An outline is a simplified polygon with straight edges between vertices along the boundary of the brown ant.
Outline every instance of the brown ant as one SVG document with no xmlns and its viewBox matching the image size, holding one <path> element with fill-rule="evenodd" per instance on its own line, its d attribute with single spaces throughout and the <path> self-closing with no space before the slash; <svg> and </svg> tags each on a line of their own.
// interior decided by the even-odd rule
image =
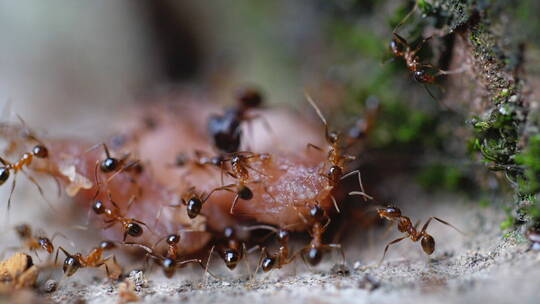
<svg viewBox="0 0 540 304">
<path fill-rule="evenodd" d="M 132 172 L 137 175 L 142 173 L 144 171 L 144 167 L 142 165 L 139 160 L 129 160 L 130 154 L 128 153 L 124 154 L 121 158 L 116 158 L 112 156 L 108 147 L 105 143 L 100 143 L 88 149 L 86 152 L 89 152 L 101 146 L 103 147 L 105 154 L 105 159 L 97 162 L 96 166 L 98 166 L 101 172 L 106 174 L 109 173 L 115 173 L 110 176 L 108 180 L 112 180 L 116 175 L 122 172 Z"/>
<path fill-rule="evenodd" d="M 62 251 L 66 257 L 63 264 L 63 271 L 65 275 L 69 277 L 76 273 L 79 269 L 91 267 L 98 268 L 105 264 L 106 270 L 108 276 L 112 278 L 116 278 L 121 275 L 121 271 L 118 275 L 111 276 L 107 262 L 111 260 L 113 261 L 114 265 L 120 268 L 118 264 L 114 255 L 104 258 L 103 257 L 103 252 L 116 248 L 116 246 L 113 242 L 109 241 L 102 241 L 99 246 L 91 250 L 89 254 L 85 258 L 81 253 L 71 254 L 62 247 L 58 247 L 55 259 L 55 263 L 57 262 L 58 256 L 59 251 Z"/>
<path fill-rule="evenodd" d="M 215 191 L 222 190 L 228 191 L 236 194 L 231 205 L 230 214 L 233 214 L 233 211 L 239 199 L 246 200 L 251 200 L 253 197 L 253 192 L 246 184 L 250 182 L 250 174 L 248 169 L 252 170 L 264 176 L 265 174 L 253 168 L 249 163 L 252 159 L 267 160 L 270 158 L 270 154 L 259 154 L 243 151 L 241 152 L 232 153 L 229 158 L 224 158 L 224 161 L 229 161 L 231 166 L 231 171 L 226 171 L 226 173 L 238 181 L 234 184 L 225 185 L 214 189 L 211 193 Z"/>
<path fill-rule="evenodd" d="M 181 198 L 181 204 L 185 205 L 188 217 L 192 219 L 199 215 L 205 202 L 206 202 L 214 191 L 213 189 L 207 196 L 203 193 L 197 193 L 195 187 L 191 187 L 185 192 L 184 192 Z M 179 207 L 179 205 L 170 205 L 170 207 Z"/>
<path fill-rule="evenodd" d="M 259 264 L 264 272 L 268 272 L 273 269 L 280 269 L 284 266 L 291 263 L 295 259 L 296 255 L 289 256 L 289 244 L 290 234 L 288 230 L 284 229 L 278 229 L 272 226 L 264 225 L 258 225 L 249 227 L 250 230 L 259 229 L 265 229 L 273 231 L 276 234 L 279 245 L 278 251 L 274 254 L 269 254 L 266 247 L 262 247 L 262 258 Z"/>
<path fill-rule="evenodd" d="M 225 227 L 223 233 L 223 234 L 227 243 L 225 247 L 221 252 L 222 257 L 227 267 L 231 270 L 235 269 L 239 262 L 244 256 L 246 251 L 245 249 L 245 245 L 236 238 L 236 230 L 232 227 Z"/>
<path fill-rule="evenodd" d="M 390 242 L 386 246 L 382 257 L 379 263 L 383 261 L 388 249 L 390 245 L 397 243 L 409 237 L 414 242 L 420 241 L 423 250 L 427 255 L 431 255 L 435 249 L 435 239 L 429 234 L 426 231 L 430 222 L 434 219 L 441 223 L 451 227 L 463 234 L 460 230 L 451 224 L 437 217 L 430 217 L 419 232 L 417 229 L 418 223 L 414 227 L 409 217 L 403 216 L 400 209 L 394 206 L 388 206 L 383 208 L 379 208 L 377 212 L 379 216 L 393 222 L 393 221 L 397 221 L 397 228 L 402 233 L 406 233 L 406 235 Z"/>
<path fill-rule="evenodd" d="M 122 215 L 118 206 L 114 201 L 110 193 L 108 193 L 109 199 L 114 208 L 112 209 L 106 207 L 104 203 L 100 200 L 95 200 L 92 206 L 94 213 L 98 215 L 104 215 L 107 219 L 103 220 L 106 225 L 103 229 L 107 229 L 118 223 L 120 223 L 124 232 L 123 241 L 125 241 L 128 235 L 135 237 L 140 237 L 143 233 L 143 228 L 140 226 L 142 225 L 149 229 L 149 227 L 143 222 L 133 218 L 128 218 Z M 128 203 L 127 209 L 128 211 L 135 199 L 134 195 Z"/>
<path fill-rule="evenodd" d="M 240 127 L 242 122 L 252 120 L 258 116 L 250 116 L 246 113 L 250 110 L 261 107 L 263 100 L 262 94 L 257 90 L 253 88 L 245 88 L 238 91 L 236 98 L 237 100 L 237 106 L 232 108 L 227 109 L 223 115 L 213 115 L 208 120 L 208 127 L 209 133 L 212 138 L 215 147 L 222 153 L 233 153 L 238 151 L 240 147 L 242 131 Z"/>
<path fill-rule="evenodd" d="M 333 131 L 329 131 L 328 125 L 327 121 L 319 108 L 313 100 L 310 95 L 306 93 L 305 95 L 307 100 L 314 109 L 324 125 L 325 129 L 325 138 L 329 148 L 327 159 L 330 164 L 330 167 L 327 172 L 323 174 L 324 166 L 318 174 L 327 178 L 331 187 L 336 187 L 339 185 L 340 181 L 354 174 L 360 174 L 359 170 L 352 171 L 344 174 L 345 164 L 346 162 L 355 160 L 356 156 L 345 154 L 343 153 L 343 149 L 340 144 L 340 133 Z M 308 148 L 313 148 L 320 151 L 324 150 L 314 144 L 308 143 Z M 335 198 L 331 196 L 335 209 L 339 212 L 339 208 Z M 371 198 L 368 195 L 367 198 Z"/>
<path fill-rule="evenodd" d="M 1 157 L 0 158 L 0 162 L 3 166 L 0 166 L 0 186 L 4 184 L 9 178 L 12 172 L 14 176 L 8 200 L 8 210 L 10 209 L 12 196 L 16 185 L 16 176 L 18 172 L 22 172 L 37 188 L 41 196 L 45 198 L 43 189 L 41 187 L 33 177 L 28 174 L 24 171 L 24 167 L 29 167 L 31 164 L 34 158 L 44 159 L 48 158 L 49 153 L 47 148 L 43 144 L 39 143 L 32 148 L 31 152 L 26 152 L 21 156 L 19 160 L 14 163 L 8 161 Z"/>
<path fill-rule="evenodd" d="M 177 269 L 181 268 L 190 263 L 195 263 L 199 265 L 207 272 L 214 276 L 208 269 L 208 265 L 203 264 L 201 259 L 191 259 L 180 261 L 177 256 L 177 244 L 181 238 L 177 235 L 168 235 L 167 240 L 169 246 L 169 250 L 165 256 L 156 254 L 153 249 L 143 244 L 128 242 L 124 243 L 124 245 L 137 247 L 141 248 L 147 252 L 147 255 L 157 261 L 161 266 L 166 277 L 169 278 L 173 277 Z M 171 243 L 169 244 L 169 240 Z"/>
<path fill-rule="evenodd" d="M 59 233 L 55 233 L 50 239 L 42 233 L 36 234 L 38 235 L 33 235 L 31 226 L 26 224 L 16 225 L 15 230 L 18 236 L 24 243 L 27 248 L 32 251 L 36 251 L 40 249 L 52 254 L 54 250 L 53 240 L 57 235 L 63 236 Z"/>
</svg>

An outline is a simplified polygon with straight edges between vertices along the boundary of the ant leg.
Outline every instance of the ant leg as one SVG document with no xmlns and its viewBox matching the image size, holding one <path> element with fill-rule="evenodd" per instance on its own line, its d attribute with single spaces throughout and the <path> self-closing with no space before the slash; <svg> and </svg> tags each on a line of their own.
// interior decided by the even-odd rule
<svg viewBox="0 0 540 304">
<path fill-rule="evenodd" d="M 381 264 L 385 257 L 390 245 L 397 243 L 409 237 L 407 236 L 405 236 L 394 240 L 387 244 L 384 250 L 383 256 L 382 257 L 380 261 L 379 260 L 379 265 Z"/>
<path fill-rule="evenodd" d="M 433 36 L 430 36 L 426 38 L 421 41 L 412 52 L 412 55 L 414 55 L 421 50 L 425 43 L 431 39 L 432 39 Z"/>
<path fill-rule="evenodd" d="M 44 192 L 42 188 L 35 179 L 35 178 L 30 175 L 23 170 L 21 168 L 21 172 L 35 185 L 38 190 L 38 191 L 42 197 L 49 206 L 53 211 L 54 212 L 58 211 L 57 210 L 47 198 L 45 197 Z"/>
<path fill-rule="evenodd" d="M 371 200 L 374 198 L 369 195 L 365 193 L 365 190 L 362 181 L 361 174 L 359 170 L 355 170 L 344 175 L 341 179 L 342 180 L 347 177 L 355 173 L 357 173 L 358 177 L 358 180 L 361 191 L 355 191 L 349 192 L 348 196 L 349 195 L 361 195 L 366 202 L 368 198 L 369 199 Z"/>
<path fill-rule="evenodd" d="M 397 24 L 393 31 L 395 33 L 399 28 L 400 27 L 408 20 L 416 10 L 418 6 L 417 0 L 416 2 L 415 0 L 415 4 L 412 10 Z"/>
<path fill-rule="evenodd" d="M 63 247 L 59 246 L 57 249 L 55 257 L 55 265 L 57 262 L 58 255 L 60 250 L 67 256 L 65 257 L 69 257 L 71 256 Z"/>
<path fill-rule="evenodd" d="M 323 149 L 313 144 L 309 143 L 308 143 L 306 147 L 307 149 L 312 148 L 322 152 L 323 150 Z"/>
<path fill-rule="evenodd" d="M 305 92 L 305 96 L 308 101 L 310 104 L 314 109 L 319 117 L 323 123 L 325 127 L 325 136 L 327 141 L 330 142 L 328 126 L 327 121 L 319 108 L 311 97 L 307 92 Z"/>
<path fill-rule="evenodd" d="M 7 208 L 9 212 L 10 209 L 12 196 L 14 192 L 16 184 L 16 180 L 17 174 L 14 174 L 13 180 L 10 192 L 8 199 L 8 203 Z"/>
<path fill-rule="evenodd" d="M 466 234 L 465 233 L 453 225 L 448 222 L 436 217 L 430 217 L 424 225 L 421 231 L 421 233 L 425 233 L 426 230 L 432 219 L 434 219 L 440 222 L 441 223 L 451 227 L 457 231 L 462 234 Z"/>
<path fill-rule="evenodd" d="M 208 277 L 207 275 L 211 258 L 215 248 L 215 245 L 212 245 L 212 246 L 209 253 L 205 267 L 204 278 L 205 276 L 204 282 L 204 286 L 207 286 L 208 281 Z"/>
<path fill-rule="evenodd" d="M 235 213 L 233 211 L 239 199 L 239 195 L 237 193 L 233 201 L 230 209 L 230 213 L 231 215 Z"/>
<path fill-rule="evenodd" d="M 340 212 L 340 208 L 339 210 L 338 204 L 334 196 L 332 195 L 330 195 L 331 199 L 333 203 L 334 207 L 339 214 Z"/>
<path fill-rule="evenodd" d="M 341 245 L 342 244 L 327 244 L 322 246 L 324 247 L 322 248 L 334 249 L 338 250 L 340 252 L 342 259 L 343 264 L 346 264 L 346 260 L 344 251 Z"/>
</svg>

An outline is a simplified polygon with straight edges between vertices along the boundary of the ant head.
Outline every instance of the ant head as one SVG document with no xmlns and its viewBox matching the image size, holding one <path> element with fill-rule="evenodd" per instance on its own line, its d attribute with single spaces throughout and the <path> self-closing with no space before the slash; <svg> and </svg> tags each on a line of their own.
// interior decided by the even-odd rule
<svg viewBox="0 0 540 304">
<path fill-rule="evenodd" d="M 174 259 L 170 258 L 164 258 L 161 264 L 166 277 L 170 278 L 174 275 L 176 268 L 176 262 Z"/>
<path fill-rule="evenodd" d="M 4 167 L 0 167 L 0 185 L 4 184 L 9 178 L 10 174 L 10 172 L 8 168 Z"/>
<path fill-rule="evenodd" d="M 231 270 L 233 270 L 237 265 L 240 259 L 240 255 L 237 250 L 231 249 L 226 249 L 224 253 L 224 258 L 223 256 L 226 266 Z"/>
<path fill-rule="evenodd" d="M 421 83 L 431 83 L 434 81 L 434 77 L 428 73 L 427 74 L 426 70 L 421 69 L 414 72 L 414 76 L 415 80 Z"/>
<path fill-rule="evenodd" d="M 319 264 L 322 259 L 322 253 L 320 249 L 315 247 L 311 247 L 307 253 L 306 255 L 306 259 L 311 266 L 315 266 Z"/>
<path fill-rule="evenodd" d="M 429 234 L 425 234 L 422 239 L 421 241 L 421 245 L 423 249 L 426 254 L 430 255 L 434 252 L 435 248 L 435 242 L 434 238 L 430 235 Z"/>
<path fill-rule="evenodd" d="M 242 185 L 238 190 L 237 195 L 238 193 L 239 198 L 245 200 L 251 200 L 253 197 L 253 193 L 251 189 L 244 185 Z"/>
<path fill-rule="evenodd" d="M 242 109 L 249 109 L 256 108 L 261 106 L 263 102 L 263 97 L 260 91 L 253 87 L 245 87 L 238 90 L 236 94 L 236 98 L 239 104 Z"/>
<path fill-rule="evenodd" d="M 341 167 L 334 165 L 329 168 L 328 175 L 329 179 L 334 183 L 338 183 L 342 177 L 343 175 L 343 171 Z"/>
<path fill-rule="evenodd" d="M 282 241 L 288 241 L 290 235 L 288 231 L 283 229 L 279 229 L 278 233 L 277 234 L 279 240 Z"/>
<path fill-rule="evenodd" d="M 117 170 L 119 164 L 119 160 L 115 158 L 111 157 L 107 157 L 107 158 L 103 160 L 100 164 L 100 167 L 103 173 L 109 173 Z"/>
<path fill-rule="evenodd" d="M 93 211 L 97 214 L 103 214 L 105 212 L 106 208 L 103 202 L 99 200 L 96 200 L 92 206 Z"/>
<path fill-rule="evenodd" d="M 326 136 L 329 143 L 330 144 L 332 145 L 338 143 L 339 139 L 339 133 L 334 131 L 330 131 L 332 132 L 328 132 L 327 136 Z"/>
<path fill-rule="evenodd" d="M 271 270 L 274 266 L 276 262 L 276 259 L 272 257 L 266 257 L 262 260 L 261 267 L 265 273 Z"/>
<path fill-rule="evenodd" d="M 392 206 L 386 206 L 388 207 L 378 209 L 377 211 L 380 217 L 384 217 L 389 219 L 394 218 L 400 217 L 401 215 L 401 211 L 399 208 Z"/>
<path fill-rule="evenodd" d="M 167 237 L 166 242 L 169 245 L 174 245 L 178 244 L 180 240 L 180 236 L 177 234 L 171 234 Z"/>
<path fill-rule="evenodd" d="M 31 237 L 31 228 L 29 225 L 25 224 L 20 224 L 15 227 L 15 230 L 20 239 L 25 239 Z"/>
<path fill-rule="evenodd" d="M 103 240 L 105 241 L 101 241 L 99 247 L 100 248 L 104 250 L 110 250 L 115 248 L 116 246 L 114 242 L 107 240 Z"/>
<path fill-rule="evenodd" d="M 44 146 L 39 144 L 35 146 L 34 146 L 32 150 L 32 154 L 37 157 L 40 158 L 47 158 L 48 156 L 48 149 Z"/>
<path fill-rule="evenodd" d="M 393 38 L 390 42 L 389 47 L 390 45 L 390 50 L 391 50 L 394 56 L 400 56 L 402 55 L 404 50 L 403 49 L 402 44 L 395 38 Z"/>
<path fill-rule="evenodd" d="M 199 198 L 195 197 L 193 197 L 189 199 L 187 203 L 187 213 L 189 217 L 190 218 L 194 218 L 198 215 L 199 215 L 202 208 L 203 203 L 202 202 Z"/>
<path fill-rule="evenodd" d="M 52 243 L 49 239 L 45 237 L 38 238 L 38 241 L 39 246 L 50 254 L 54 251 L 54 247 Z"/>
<path fill-rule="evenodd" d="M 143 231 L 142 227 L 137 223 L 133 222 L 131 222 L 127 224 L 127 234 L 134 237 L 138 237 L 142 235 Z"/>
<path fill-rule="evenodd" d="M 82 266 L 77 256 L 74 256 L 68 255 L 64 261 L 63 266 L 63 271 L 68 277 L 71 276 L 77 272 Z"/>
<path fill-rule="evenodd" d="M 235 231 L 233 227 L 225 227 L 224 232 L 224 237 L 228 239 L 232 239 L 235 235 Z"/>
<path fill-rule="evenodd" d="M 310 216 L 316 221 L 319 221 L 323 219 L 325 215 L 325 211 L 318 205 L 315 205 L 311 207 L 309 211 Z"/>
</svg>

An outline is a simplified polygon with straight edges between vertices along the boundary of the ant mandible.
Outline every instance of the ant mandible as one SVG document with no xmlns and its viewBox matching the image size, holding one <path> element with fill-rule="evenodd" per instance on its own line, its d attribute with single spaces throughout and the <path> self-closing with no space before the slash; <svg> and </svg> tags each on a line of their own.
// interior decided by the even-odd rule
<svg viewBox="0 0 540 304">
<path fill-rule="evenodd" d="M 397 228 L 402 233 L 406 233 L 406 235 L 390 242 L 385 247 L 383 255 L 379 263 L 383 261 L 390 245 L 397 243 L 409 237 L 414 242 L 420 241 L 423 250 L 427 255 L 431 255 L 435 249 L 435 239 L 429 234 L 426 231 L 430 222 L 434 219 L 439 222 L 453 228 L 457 231 L 463 234 L 464 233 L 451 224 L 439 218 L 433 216 L 428 219 L 420 231 L 417 230 L 418 223 L 414 227 L 409 217 L 403 216 L 400 209 L 394 206 L 386 206 L 388 207 L 378 209 L 377 212 L 379 216 L 393 222 L 393 221 L 397 221 Z"/>
<path fill-rule="evenodd" d="M 121 274 L 121 270 L 115 275 L 111 275 L 107 262 L 111 260 L 114 264 L 116 266 L 121 269 L 116 260 L 114 255 L 104 258 L 103 257 L 103 252 L 116 248 L 116 246 L 113 242 L 109 241 L 102 241 L 99 246 L 91 250 L 89 254 L 85 258 L 81 253 L 71 254 L 62 247 L 58 247 L 55 259 L 55 263 L 57 262 L 58 256 L 59 251 L 62 251 L 66 257 L 63 264 L 63 271 L 65 275 L 69 277 L 76 273 L 79 269 L 91 267 L 98 268 L 105 264 L 107 275 L 111 278 L 118 278 Z"/>
</svg>

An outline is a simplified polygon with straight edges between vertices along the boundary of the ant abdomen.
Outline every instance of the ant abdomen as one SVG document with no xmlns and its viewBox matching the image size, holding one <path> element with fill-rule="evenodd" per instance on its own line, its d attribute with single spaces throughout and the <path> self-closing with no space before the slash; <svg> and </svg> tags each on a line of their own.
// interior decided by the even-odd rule
<svg viewBox="0 0 540 304">
<path fill-rule="evenodd" d="M 63 272 L 69 277 L 76 273 L 81 267 L 82 266 L 80 262 L 76 257 L 72 256 L 68 256 L 64 261 L 63 266 Z"/>
<path fill-rule="evenodd" d="M 271 270 L 272 270 L 276 263 L 276 259 L 272 257 L 265 257 L 262 262 L 261 265 L 262 268 L 264 272 L 268 272 Z"/>
<path fill-rule="evenodd" d="M 315 266 L 319 264 L 321 262 L 322 258 L 322 253 L 320 249 L 313 247 L 311 247 L 307 252 L 305 257 L 307 261 L 311 266 Z"/>
<path fill-rule="evenodd" d="M 435 248 L 435 242 L 434 238 L 430 235 L 426 235 L 422 238 L 421 243 L 421 245 L 423 249 L 426 254 L 430 255 L 434 252 Z"/>
<path fill-rule="evenodd" d="M 126 229 L 127 227 L 127 234 L 134 237 L 138 237 L 142 235 L 143 234 L 143 230 L 141 226 L 139 224 L 132 222 L 130 223 L 128 223 Z"/>
<path fill-rule="evenodd" d="M 0 167 L 0 185 L 2 185 L 9 179 L 10 175 L 10 170 L 8 168 L 4 167 Z"/>
<path fill-rule="evenodd" d="M 187 201 L 187 213 L 189 217 L 190 218 L 194 218 L 200 214 L 202 207 L 203 204 L 201 200 L 195 197 L 192 198 Z"/>
<path fill-rule="evenodd" d="M 223 258 L 227 267 L 231 270 L 235 269 L 240 259 L 240 255 L 238 251 L 233 249 L 226 249 L 223 254 Z"/>
<path fill-rule="evenodd" d="M 45 146 L 41 145 L 37 145 L 33 147 L 32 152 L 33 155 L 39 158 L 47 158 L 49 153 L 48 154 L 48 150 Z"/>
<path fill-rule="evenodd" d="M 253 193 L 251 189 L 246 186 L 243 186 L 239 188 L 238 193 L 237 193 L 240 199 L 247 200 L 251 200 L 253 197 Z"/>
<path fill-rule="evenodd" d="M 97 214 L 100 215 L 100 214 L 104 214 L 106 210 L 106 208 L 103 202 L 99 200 L 96 200 L 92 206 L 93 211 Z"/>
</svg>

